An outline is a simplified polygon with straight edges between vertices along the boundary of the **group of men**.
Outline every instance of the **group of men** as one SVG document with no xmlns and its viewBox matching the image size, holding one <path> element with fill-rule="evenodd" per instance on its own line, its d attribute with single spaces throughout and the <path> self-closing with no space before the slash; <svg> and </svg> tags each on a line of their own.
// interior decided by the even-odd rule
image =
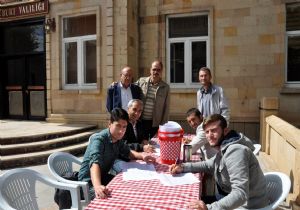
<svg viewBox="0 0 300 210">
<path fill-rule="evenodd" d="M 204 172 L 212 175 L 215 180 L 215 195 L 203 197 L 199 200 L 193 201 L 188 206 L 193 209 L 234 209 L 240 207 L 247 209 L 260 208 L 266 206 L 268 202 L 266 195 L 266 185 L 263 173 L 256 158 L 253 153 L 254 148 L 251 141 L 242 134 L 228 129 L 230 114 L 227 102 L 222 88 L 211 83 L 212 75 L 209 68 L 204 67 L 199 70 L 199 81 L 201 86 L 197 93 L 197 108 L 193 108 L 187 111 L 186 117 L 189 124 L 196 132 L 195 137 L 188 143 L 192 145 L 193 153 L 200 151 L 205 162 L 175 164 L 170 167 L 170 174 L 186 172 Z M 150 76 L 140 78 L 136 83 L 132 83 L 133 71 L 129 66 L 122 68 L 120 76 L 120 82 L 111 84 L 107 92 L 107 110 L 111 113 L 108 128 L 91 136 L 79 174 L 79 180 L 89 182 L 91 198 L 105 198 L 110 195 L 110 191 L 106 186 L 113 177 L 110 173 L 117 159 L 122 159 L 127 161 L 131 159 L 138 159 L 154 163 L 155 159 L 151 154 L 154 149 L 147 140 L 155 135 L 159 126 L 168 121 L 170 97 L 170 86 L 162 80 L 163 64 L 159 61 L 154 61 L 151 65 Z"/>
</svg>

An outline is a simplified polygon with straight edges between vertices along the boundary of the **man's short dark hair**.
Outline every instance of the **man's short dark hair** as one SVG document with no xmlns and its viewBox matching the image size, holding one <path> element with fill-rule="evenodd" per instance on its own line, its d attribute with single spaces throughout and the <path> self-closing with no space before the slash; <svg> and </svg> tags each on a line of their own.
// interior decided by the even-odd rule
<svg viewBox="0 0 300 210">
<path fill-rule="evenodd" d="M 199 71 L 199 72 L 202 71 L 206 71 L 211 77 L 211 70 L 207 67 L 201 67 Z"/>
<path fill-rule="evenodd" d="M 186 117 L 188 117 L 193 114 L 198 117 L 201 118 L 202 116 L 201 112 L 196 108 L 190 108 L 186 113 Z"/>
<path fill-rule="evenodd" d="M 227 128 L 227 122 L 226 120 L 222 115 L 218 114 L 214 114 L 212 115 L 211 115 L 204 119 L 203 124 L 203 128 L 205 131 L 205 127 L 209 124 L 215 122 L 220 121 L 220 124 L 219 124 L 223 130 L 224 129 Z"/>
<path fill-rule="evenodd" d="M 127 112 L 124 109 L 120 108 L 114 108 L 111 112 L 110 118 L 110 122 L 112 123 L 116 121 L 123 120 L 127 121 L 127 122 L 129 121 L 129 117 Z"/>
</svg>

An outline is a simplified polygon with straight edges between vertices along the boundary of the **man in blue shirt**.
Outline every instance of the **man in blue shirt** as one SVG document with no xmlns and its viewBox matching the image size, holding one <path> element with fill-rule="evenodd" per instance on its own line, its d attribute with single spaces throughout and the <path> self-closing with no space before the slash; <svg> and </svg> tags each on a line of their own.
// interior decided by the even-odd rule
<svg viewBox="0 0 300 210">
<path fill-rule="evenodd" d="M 125 143 L 122 139 L 126 131 L 127 125 L 129 119 L 128 115 L 126 111 L 120 108 L 116 108 L 111 111 L 111 115 L 108 128 L 103 130 L 102 131 L 91 136 L 89 144 L 84 155 L 83 161 L 80 169 L 78 177 L 79 181 L 85 181 L 89 183 L 90 191 L 90 195 L 91 199 L 95 198 L 106 198 L 110 194 L 110 190 L 106 186 L 113 177 L 109 172 L 112 167 L 115 160 L 121 155 L 128 158 L 133 159 L 138 159 L 143 160 L 146 162 L 155 162 L 155 158 L 149 155 L 144 155 L 141 153 L 131 150 Z"/>
</svg>

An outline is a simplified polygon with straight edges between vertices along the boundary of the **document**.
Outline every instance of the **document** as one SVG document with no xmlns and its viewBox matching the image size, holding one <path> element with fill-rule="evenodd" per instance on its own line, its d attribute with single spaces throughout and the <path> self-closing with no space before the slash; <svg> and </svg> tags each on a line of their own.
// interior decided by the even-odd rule
<svg viewBox="0 0 300 210">
<path fill-rule="evenodd" d="M 175 186 L 177 185 L 192 184 L 201 182 L 199 180 L 194 174 L 190 173 L 180 173 L 182 174 L 177 174 L 173 175 L 169 174 L 159 174 L 158 176 L 160 181 L 162 185 L 167 186 Z"/>
<path fill-rule="evenodd" d="M 153 164 L 142 163 L 136 162 L 125 162 L 122 164 L 123 178 L 124 181 L 133 180 L 139 181 L 140 180 L 147 180 L 158 179 L 157 173 Z"/>
</svg>

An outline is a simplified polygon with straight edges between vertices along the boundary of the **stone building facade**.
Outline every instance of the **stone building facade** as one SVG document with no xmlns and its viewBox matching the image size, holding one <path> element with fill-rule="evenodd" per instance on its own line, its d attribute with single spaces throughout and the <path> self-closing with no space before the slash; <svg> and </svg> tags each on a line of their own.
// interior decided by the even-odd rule
<svg viewBox="0 0 300 210">
<path fill-rule="evenodd" d="M 50 122 L 74 122 L 95 123 L 105 127 L 107 120 L 105 104 L 107 87 L 114 81 L 118 80 L 120 69 L 126 65 L 133 67 L 135 80 L 139 77 L 148 75 L 151 62 L 155 59 L 161 59 L 164 65 L 163 79 L 171 86 L 171 102 L 170 119 L 184 122 L 186 110 L 196 106 L 196 92 L 199 87 L 197 80 L 198 67 L 205 65 L 211 68 L 213 76 L 213 82 L 223 87 L 229 102 L 231 111 L 231 127 L 247 133 L 257 139 L 259 134 L 259 126 L 260 100 L 265 97 L 279 97 L 279 115 L 284 119 L 296 125 L 300 125 L 300 73 L 295 68 L 300 66 L 299 58 L 300 22 L 292 20 L 294 16 L 300 15 L 300 1 L 282 0 L 258 0 L 252 1 L 228 0 L 224 1 L 212 0 L 66 0 L 49 0 L 49 12 L 44 18 L 55 18 L 56 28 L 45 35 L 46 73 L 46 120 Z M 82 34 L 79 29 L 87 32 Z M 292 23 L 295 27 L 289 28 Z"/>
</svg>

